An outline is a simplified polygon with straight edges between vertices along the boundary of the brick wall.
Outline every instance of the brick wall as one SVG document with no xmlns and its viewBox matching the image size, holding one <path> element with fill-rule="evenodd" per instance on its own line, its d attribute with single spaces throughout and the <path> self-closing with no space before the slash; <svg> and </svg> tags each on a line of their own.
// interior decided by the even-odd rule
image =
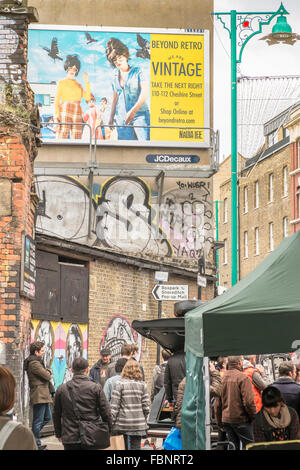
<svg viewBox="0 0 300 470">
<path fill-rule="evenodd" d="M 22 421 L 24 417 L 24 400 L 23 362 L 26 347 L 29 341 L 31 308 L 29 300 L 20 296 L 20 277 L 22 238 L 22 232 L 32 236 L 34 224 L 34 207 L 31 202 L 32 169 L 33 161 L 37 153 L 38 116 L 34 107 L 33 96 L 26 79 L 27 71 L 27 40 L 28 22 L 37 20 L 34 10 L 21 5 L 12 0 L 0 3 L 0 73 L 1 77 L 0 92 L 0 249 L 0 353 L 1 363 L 5 363 L 13 372 L 17 380 L 17 397 L 15 409 L 18 419 Z"/>
<path fill-rule="evenodd" d="M 151 292 L 156 283 L 154 279 L 154 271 L 100 259 L 90 263 L 89 323 L 88 360 L 91 367 L 99 358 L 99 347 L 110 323 L 119 316 L 113 334 L 119 338 L 123 337 L 125 342 L 133 342 L 129 339 L 127 324 L 131 325 L 133 320 L 150 320 L 157 319 L 158 313 L 158 303 L 154 298 Z M 146 380 L 150 388 L 153 369 L 156 363 L 156 343 L 143 337 L 140 361 L 145 371 Z M 168 284 L 189 284 L 189 299 L 197 298 L 198 289 L 196 284 L 196 280 L 170 274 Z M 162 317 L 174 317 L 174 302 L 165 300 L 162 304 Z M 203 295 L 211 299 L 213 295 L 213 289 L 211 284 Z M 114 342 L 114 347 L 120 348 L 121 340 L 117 346 Z M 133 341 L 137 342 L 136 336 Z"/>
<path fill-rule="evenodd" d="M 30 300 L 20 296 L 20 274 L 22 243 L 22 232 L 33 236 L 34 216 L 31 200 L 32 165 L 27 151 L 20 137 L 2 136 L 0 140 L 0 178 L 11 183 L 11 211 L 0 217 L 0 340 L 5 353 L 6 363 L 14 373 L 20 386 L 18 390 L 18 399 L 21 393 L 21 385 L 23 378 L 22 364 L 26 347 L 29 340 L 30 330 L 29 326 L 31 314 Z M 19 412 L 21 413 L 21 400 L 17 399 L 19 403 Z"/>
</svg>

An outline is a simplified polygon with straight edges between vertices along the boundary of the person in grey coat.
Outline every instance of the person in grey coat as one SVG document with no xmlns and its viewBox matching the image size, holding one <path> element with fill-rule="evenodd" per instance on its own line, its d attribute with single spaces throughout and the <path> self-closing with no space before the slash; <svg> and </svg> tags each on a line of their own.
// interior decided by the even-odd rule
<svg viewBox="0 0 300 470">
<path fill-rule="evenodd" d="M 108 379 L 105 383 L 103 390 L 106 397 L 109 403 L 111 400 L 113 391 L 117 382 L 121 379 L 121 373 L 128 359 L 124 358 L 119 358 L 116 363 L 115 365 L 115 369 L 116 375 L 113 376 Z"/>
<path fill-rule="evenodd" d="M 126 450 L 135 450 L 140 449 L 142 437 L 146 437 L 148 427 L 147 424 L 147 419 L 149 412 L 150 402 L 146 383 L 142 381 L 142 374 L 138 363 L 134 360 L 128 360 L 121 374 L 121 379 L 117 382 L 112 395 L 111 404 L 111 408 L 113 428 L 114 435 L 123 434 L 124 436 L 125 446 Z"/>
</svg>

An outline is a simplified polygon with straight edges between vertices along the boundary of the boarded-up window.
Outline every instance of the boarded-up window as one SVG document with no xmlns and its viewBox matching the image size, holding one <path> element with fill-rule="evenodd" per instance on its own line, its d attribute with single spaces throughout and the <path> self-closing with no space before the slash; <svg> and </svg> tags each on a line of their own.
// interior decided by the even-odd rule
<svg viewBox="0 0 300 470">
<path fill-rule="evenodd" d="M 88 323 L 88 268 L 84 266 L 80 266 L 62 263 L 60 266 L 61 272 L 61 315 L 65 321 L 71 321 L 74 323 Z"/>
<path fill-rule="evenodd" d="M 66 263 L 64 257 L 64 262 L 60 264 L 59 255 L 37 250 L 36 281 L 36 298 L 32 303 L 32 314 L 33 318 L 51 321 L 59 321 L 77 323 L 88 323 L 88 267 L 72 263 Z"/>
</svg>

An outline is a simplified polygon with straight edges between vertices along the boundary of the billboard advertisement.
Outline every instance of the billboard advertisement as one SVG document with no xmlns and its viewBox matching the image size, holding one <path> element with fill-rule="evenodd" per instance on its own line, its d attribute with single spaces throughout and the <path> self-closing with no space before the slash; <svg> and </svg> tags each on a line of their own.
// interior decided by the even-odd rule
<svg viewBox="0 0 300 470">
<path fill-rule="evenodd" d="M 28 47 L 28 80 L 35 94 L 43 124 L 42 137 L 44 143 L 88 143 L 91 139 L 101 145 L 119 145 L 209 147 L 209 34 L 207 30 L 193 31 L 162 29 L 113 28 L 74 26 L 32 25 L 29 30 Z"/>
</svg>

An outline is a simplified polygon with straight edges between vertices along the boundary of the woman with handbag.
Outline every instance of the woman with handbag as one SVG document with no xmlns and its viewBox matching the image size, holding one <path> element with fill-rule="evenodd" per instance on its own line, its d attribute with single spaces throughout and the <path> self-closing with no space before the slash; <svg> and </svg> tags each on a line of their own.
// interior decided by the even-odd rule
<svg viewBox="0 0 300 470">
<path fill-rule="evenodd" d="M 113 428 L 114 435 L 123 434 L 124 436 L 125 446 L 126 450 L 133 450 L 140 449 L 141 445 L 141 439 L 147 435 L 147 419 L 149 412 L 150 402 L 146 384 L 142 379 L 142 374 L 138 362 L 134 360 L 129 360 L 125 365 L 122 372 L 120 380 L 117 382 L 112 395 L 111 404 L 111 408 Z"/>
<path fill-rule="evenodd" d="M 56 438 L 63 443 L 65 450 L 95 450 L 109 447 L 110 444 L 111 418 L 110 408 L 100 384 L 95 383 L 90 380 L 88 376 L 88 361 L 81 357 L 73 361 L 72 365 L 73 379 L 57 388 L 55 396 L 53 419 Z"/>
</svg>

